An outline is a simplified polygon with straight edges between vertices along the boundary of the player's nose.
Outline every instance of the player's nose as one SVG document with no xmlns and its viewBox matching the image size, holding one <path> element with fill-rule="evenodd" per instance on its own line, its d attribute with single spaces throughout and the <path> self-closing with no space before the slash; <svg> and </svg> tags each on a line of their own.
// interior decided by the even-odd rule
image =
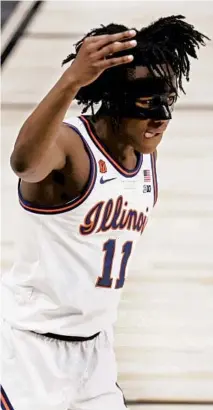
<svg viewBox="0 0 213 410">
<path fill-rule="evenodd" d="M 149 124 L 148 124 L 151 130 L 152 129 L 156 131 L 158 130 L 161 131 L 159 130 L 164 130 L 166 127 L 168 123 L 168 120 L 150 120 Z"/>
<path fill-rule="evenodd" d="M 151 121 L 151 122 L 154 128 L 159 128 L 165 124 L 165 123 L 169 121 L 163 120 L 155 120 Z"/>
</svg>

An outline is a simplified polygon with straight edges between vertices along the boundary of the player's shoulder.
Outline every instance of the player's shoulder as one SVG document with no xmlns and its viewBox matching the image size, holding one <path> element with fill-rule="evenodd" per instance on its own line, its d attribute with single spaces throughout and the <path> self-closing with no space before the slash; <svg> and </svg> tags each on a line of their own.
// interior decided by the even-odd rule
<svg viewBox="0 0 213 410">
<path fill-rule="evenodd" d="M 66 118 L 65 118 L 62 123 L 62 126 L 73 131 L 73 132 L 78 133 L 79 130 L 82 129 L 82 121 L 79 116 L 70 116 Z"/>
<path fill-rule="evenodd" d="M 65 147 L 65 151 L 69 154 L 71 148 L 72 152 L 77 149 L 77 150 L 82 148 L 84 151 L 84 146 L 81 136 L 80 138 L 79 126 L 78 128 L 79 122 L 79 118 L 77 117 L 73 117 L 66 119 L 61 123 L 60 130 L 58 138 L 58 143 L 63 145 Z"/>
<path fill-rule="evenodd" d="M 71 135 L 75 136 L 78 135 L 79 125 L 79 119 L 80 118 L 72 116 L 74 117 L 65 118 L 61 124 L 61 129 L 63 134 L 66 135 Z"/>
</svg>

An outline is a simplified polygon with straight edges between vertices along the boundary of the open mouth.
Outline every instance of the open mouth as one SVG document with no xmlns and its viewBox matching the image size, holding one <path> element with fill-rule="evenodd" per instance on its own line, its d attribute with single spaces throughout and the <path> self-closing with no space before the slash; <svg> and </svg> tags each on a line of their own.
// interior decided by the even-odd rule
<svg viewBox="0 0 213 410">
<path fill-rule="evenodd" d="M 154 132 L 146 131 L 144 135 L 145 138 L 150 139 L 158 136 L 163 132 Z"/>
</svg>

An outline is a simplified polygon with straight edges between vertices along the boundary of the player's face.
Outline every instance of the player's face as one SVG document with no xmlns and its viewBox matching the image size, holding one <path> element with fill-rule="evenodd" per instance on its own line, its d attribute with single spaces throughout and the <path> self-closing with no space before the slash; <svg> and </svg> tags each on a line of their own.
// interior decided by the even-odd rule
<svg viewBox="0 0 213 410">
<path fill-rule="evenodd" d="M 161 120 L 157 121 L 153 120 L 127 119 L 122 119 L 122 128 L 124 127 L 126 136 L 131 145 L 135 148 L 134 149 L 142 153 L 146 154 L 154 152 L 159 144 L 168 125 L 170 120 Z"/>
<path fill-rule="evenodd" d="M 143 153 L 151 153 L 155 151 L 161 140 L 165 131 L 168 126 L 170 120 L 141 119 L 135 118 L 123 118 L 120 125 L 121 129 L 124 133 L 126 138 L 134 148 L 136 150 Z M 146 109 L 149 107 L 150 101 L 153 97 L 149 96 L 147 97 L 141 97 L 137 98 L 136 103 L 137 106 Z M 139 78 L 144 79 L 149 75 L 149 70 L 145 67 L 136 67 L 135 78 Z M 167 94 L 167 103 L 169 107 L 172 110 L 176 97 L 175 91 Z M 174 86 L 175 84 L 175 76 L 174 78 Z"/>
</svg>

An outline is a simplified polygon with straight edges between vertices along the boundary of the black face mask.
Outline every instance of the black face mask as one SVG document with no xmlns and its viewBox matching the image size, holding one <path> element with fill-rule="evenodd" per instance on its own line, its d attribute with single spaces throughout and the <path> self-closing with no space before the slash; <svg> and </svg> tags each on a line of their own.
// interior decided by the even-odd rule
<svg viewBox="0 0 213 410">
<path fill-rule="evenodd" d="M 160 78 L 150 78 L 142 80 L 137 80 L 124 84 L 122 89 L 114 91 L 111 99 L 103 101 L 102 110 L 104 115 L 124 117 L 127 118 L 150 119 L 159 120 L 170 120 L 172 117 L 172 112 L 174 107 L 174 103 L 176 99 L 176 90 L 169 88 L 168 83 Z M 139 98 L 145 98 L 150 97 L 152 98 L 147 100 L 149 103 L 147 108 L 144 108 L 136 104 Z M 170 92 L 175 93 L 172 103 L 168 104 Z M 120 98 L 117 98 L 119 94 Z"/>
<path fill-rule="evenodd" d="M 170 120 L 172 117 L 172 113 L 174 105 L 168 105 L 168 95 L 164 94 L 160 95 L 154 95 L 150 101 L 148 108 L 144 108 L 137 105 L 136 101 L 128 101 L 124 105 L 119 107 L 119 116 L 124 117 L 144 119 L 165 120 Z"/>
<path fill-rule="evenodd" d="M 168 95 L 155 95 L 151 101 L 150 100 L 149 108 L 144 108 L 136 105 L 136 101 L 127 101 L 116 106 L 116 115 L 120 117 L 127 118 L 149 119 L 160 120 L 170 120 L 172 117 L 173 105 L 169 106 L 167 100 L 168 102 Z M 104 102 L 102 108 L 102 112 L 104 115 L 113 116 L 115 115 L 115 110 L 111 104 L 107 102 Z"/>
</svg>

